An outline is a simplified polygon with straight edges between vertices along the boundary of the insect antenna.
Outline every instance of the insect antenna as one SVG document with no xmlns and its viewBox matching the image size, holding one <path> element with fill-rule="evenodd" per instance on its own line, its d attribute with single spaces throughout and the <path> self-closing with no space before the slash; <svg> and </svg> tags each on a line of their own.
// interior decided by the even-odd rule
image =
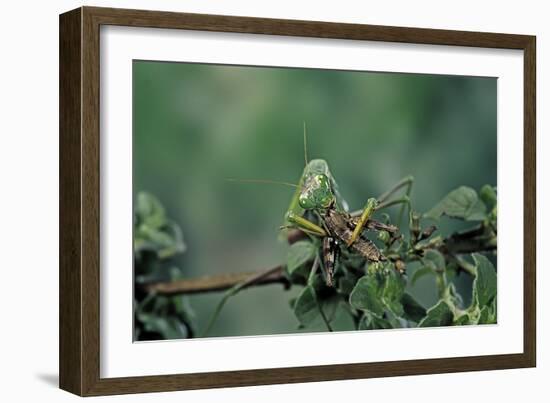
<svg viewBox="0 0 550 403">
<path fill-rule="evenodd" d="M 299 188 L 300 186 L 296 184 L 288 182 L 282 181 L 273 180 L 265 179 L 245 179 L 227 178 L 226 180 L 230 182 L 245 183 L 273 184 L 288 186 L 295 188 Z M 303 121 L 303 134 L 304 156 L 305 164 L 307 167 L 308 163 L 307 140 L 307 130 L 306 123 L 307 122 Z"/>
<path fill-rule="evenodd" d="M 295 184 L 288 182 L 272 180 L 264 179 L 243 179 L 227 178 L 226 180 L 230 182 L 245 183 L 249 183 L 270 184 L 274 184 L 288 186 L 295 188 L 296 188 L 300 187 L 296 184 Z"/>
<path fill-rule="evenodd" d="M 305 164 L 307 167 L 308 163 L 307 142 L 307 132 L 306 123 L 307 122 L 303 121 L 303 135 L 304 153 Z"/>
</svg>

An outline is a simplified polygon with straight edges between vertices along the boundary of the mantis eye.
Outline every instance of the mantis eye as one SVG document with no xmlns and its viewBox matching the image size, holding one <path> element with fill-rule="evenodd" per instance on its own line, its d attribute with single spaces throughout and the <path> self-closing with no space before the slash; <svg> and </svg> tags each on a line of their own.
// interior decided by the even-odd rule
<svg viewBox="0 0 550 403">
<path fill-rule="evenodd" d="M 299 197 L 299 206 L 306 210 L 310 210 L 316 208 L 316 206 L 314 201 L 309 194 L 302 192 Z"/>
<path fill-rule="evenodd" d="M 307 179 L 301 192 L 299 198 L 299 203 L 301 207 L 307 210 L 312 209 L 319 209 L 328 208 L 332 202 L 334 198 L 331 188 L 329 178 L 323 174 L 316 174 L 318 175 L 313 175 Z"/>
</svg>

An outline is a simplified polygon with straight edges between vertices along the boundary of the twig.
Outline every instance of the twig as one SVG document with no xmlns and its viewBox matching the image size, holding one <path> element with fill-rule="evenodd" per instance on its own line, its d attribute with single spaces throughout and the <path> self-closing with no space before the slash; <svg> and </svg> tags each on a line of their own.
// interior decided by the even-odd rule
<svg viewBox="0 0 550 403">
<path fill-rule="evenodd" d="M 187 279 L 149 284 L 144 286 L 147 291 L 165 295 L 188 294 L 222 291 L 226 290 L 238 284 L 243 283 L 242 288 L 257 285 L 275 284 L 279 283 L 287 287 L 291 284 L 285 275 L 284 266 L 280 265 L 264 271 L 256 272 L 234 273 L 227 273 L 216 275 L 212 275 L 191 279 Z"/>
<path fill-rule="evenodd" d="M 446 255 L 452 255 L 467 254 L 477 252 L 486 252 L 498 249 L 497 248 L 496 239 L 496 234 L 485 234 L 485 228 L 481 225 L 477 227 L 453 234 L 444 240 L 444 244 L 439 248 L 442 253 Z"/>
</svg>

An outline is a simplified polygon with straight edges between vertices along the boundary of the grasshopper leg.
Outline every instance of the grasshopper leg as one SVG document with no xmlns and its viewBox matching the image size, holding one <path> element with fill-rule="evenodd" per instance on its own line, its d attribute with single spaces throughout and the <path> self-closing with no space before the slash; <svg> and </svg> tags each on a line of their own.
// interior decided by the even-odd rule
<svg viewBox="0 0 550 403">
<path fill-rule="evenodd" d="M 323 238 L 323 258 L 325 273 L 325 279 L 327 287 L 333 287 L 334 272 L 336 261 L 336 249 L 337 247 L 335 239 L 329 236 Z"/>
<path fill-rule="evenodd" d="M 372 215 L 376 209 L 378 204 L 377 200 L 373 198 L 369 198 L 355 227 L 351 237 L 347 242 L 347 246 L 350 247 L 357 239 L 361 234 L 368 220 Z"/>
</svg>

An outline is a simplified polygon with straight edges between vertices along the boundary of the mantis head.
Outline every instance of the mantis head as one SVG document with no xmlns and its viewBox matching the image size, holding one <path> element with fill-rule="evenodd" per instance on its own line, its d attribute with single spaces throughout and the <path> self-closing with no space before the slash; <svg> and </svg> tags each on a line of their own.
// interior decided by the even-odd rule
<svg viewBox="0 0 550 403">
<path fill-rule="evenodd" d="M 330 180 L 326 174 L 319 173 L 309 175 L 306 177 L 302 188 L 300 192 L 298 200 L 300 207 L 306 210 L 319 209 L 327 209 L 334 201 L 335 197 L 331 188 Z"/>
</svg>

